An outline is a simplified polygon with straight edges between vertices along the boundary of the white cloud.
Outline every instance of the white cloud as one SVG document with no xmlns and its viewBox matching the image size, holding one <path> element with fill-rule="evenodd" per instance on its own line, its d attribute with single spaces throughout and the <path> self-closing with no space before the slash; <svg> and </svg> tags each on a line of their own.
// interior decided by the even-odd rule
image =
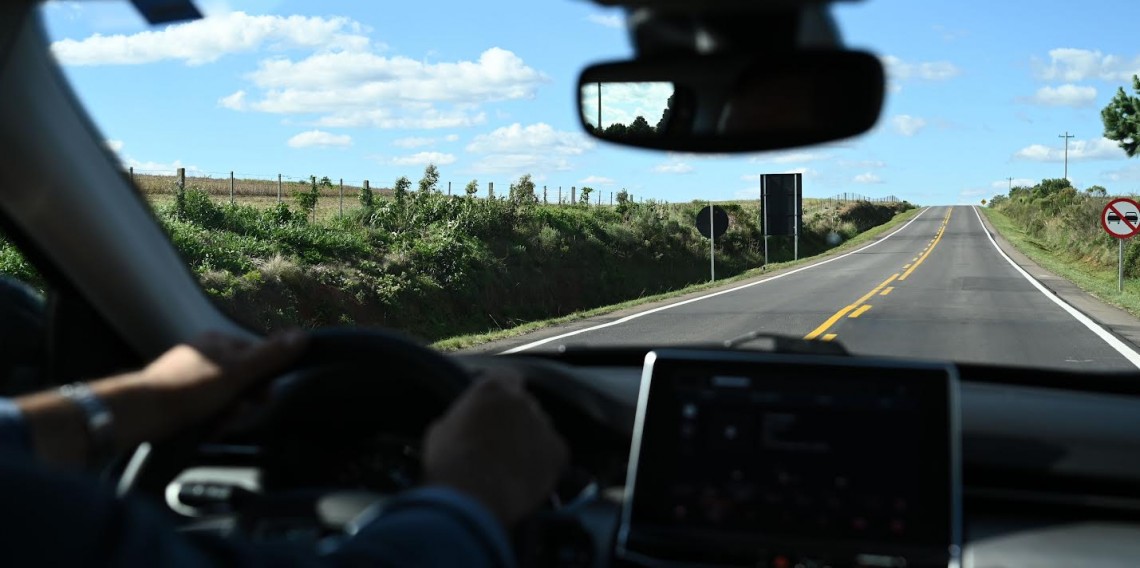
<svg viewBox="0 0 1140 568">
<path fill-rule="evenodd" d="M 1113 141 L 1103 137 L 1098 139 L 1086 140 L 1074 140 L 1069 142 L 1068 157 L 1069 162 L 1080 161 L 1111 160 L 1126 158 L 1125 152 Z M 1039 144 L 1030 145 L 1015 152 L 1013 158 L 1019 160 L 1042 162 L 1061 162 L 1065 160 L 1064 144 L 1062 143 L 1052 147 Z"/>
<path fill-rule="evenodd" d="M 605 84 L 602 86 L 601 107 L 601 117 L 603 126 L 619 123 L 628 125 L 639 116 L 643 117 L 651 126 L 655 126 L 660 119 L 667 105 L 668 99 L 674 92 L 673 84 L 668 82 L 638 82 Z M 580 102 L 588 124 L 597 125 L 597 108 L 598 102 L 596 85 L 584 85 L 580 94 Z"/>
<path fill-rule="evenodd" d="M 389 161 L 392 165 L 403 166 L 425 166 L 429 164 L 442 165 L 453 164 L 456 160 L 456 155 L 431 151 L 426 151 L 410 155 L 393 158 Z"/>
<path fill-rule="evenodd" d="M 203 172 L 199 167 L 191 165 L 186 165 L 180 160 L 176 160 L 168 162 L 140 161 L 130 157 L 126 157 L 122 162 L 124 166 L 132 168 L 136 174 L 175 175 L 179 168 L 185 168 L 187 175 L 201 175 Z"/>
<path fill-rule="evenodd" d="M 1106 54 L 1098 50 L 1092 50 L 1068 48 L 1058 48 L 1049 51 L 1049 64 L 1038 63 L 1037 76 L 1045 80 L 1057 80 L 1071 82 L 1093 79 L 1108 81 L 1130 81 L 1132 76 L 1140 73 L 1140 58 Z"/>
<path fill-rule="evenodd" d="M 246 109 L 245 100 L 246 93 L 243 89 L 225 97 L 220 98 L 218 101 L 219 106 L 233 110 L 237 110 L 240 111 Z"/>
<path fill-rule="evenodd" d="M 694 167 L 686 162 L 676 159 L 672 159 L 664 163 L 659 164 L 652 169 L 653 173 L 674 174 L 686 174 L 693 171 Z"/>
<path fill-rule="evenodd" d="M 391 145 L 403 148 L 414 148 L 433 145 L 436 141 L 436 139 L 427 137 L 407 137 L 394 140 Z"/>
<path fill-rule="evenodd" d="M 116 153 L 120 152 L 125 144 L 121 140 L 109 139 L 104 141 L 104 143 L 107 148 Z"/>
<path fill-rule="evenodd" d="M 1097 89 L 1090 86 L 1081 86 L 1070 84 L 1066 84 L 1056 87 L 1046 86 L 1041 88 L 1031 97 L 1026 100 L 1030 103 L 1047 106 L 1087 107 L 1094 103 L 1097 95 Z"/>
<path fill-rule="evenodd" d="M 135 65 L 170 60 L 181 61 L 189 65 L 200 65 L 213 62 L 228 54 L 255 51 L 263 47 L 280 50 L 294 48 L 362 50 L 368 48 L 370 43 L 361 24 L 344 17 L 330 18 L 295 16 L 254 16 L 239 11 L 221 14 L 197 21 L 170 25 L 160 30 L 149 30 L 127 35 L 120 34 L 110 35 L 94 34 L 82 40 L 66 39 L 54 42 L 51 46 L 52 52 L 62 64 L 76 66 L 105 65 Z"/>
<path fill-rule="evenodd" d="M 525 126 L 515 123 L 477 136 L 465 147 L 467 152 L 486 155 L 475 163 L 471 169 L 474 173 L 503 173 L 510 174 L 533 173 L 540 176 L 543 172 L 568 170 L 573 167 L 570 158 L 580 155 L 594 148 L 594 143 L 581 133 L 557 130 L 545 123 L 538 123 Z"/>
<path fill-rule="evenodd" d="M 612 185 L 614 182 L 614 180 L 610 178 L 601 176 L 591 175 L 578 182 L 584 185 Z"/>
<path fill-rule="evenodd" d="M 312 130 L 296 134 L 287 141 L 287 145 L 293 148 L 318 147 L 345 147 L 351 145 L 352 141 L 351 136 L 347 135 L 338 135 L 319 130 Z"/>
<path fill-rule="evenodd" d="M 872 172 L 865 172 L 855 176 L 852 181 L 861 184 L 877 184 L 883 182 L 879 176 Z"/>
<path fill-rule="evenodd" d="M 889 88 L 893 93 L 902 89 L 900 83 L 913 80 L 931 82 L 948 80 L 957 76 L 962 72 L 957 66 L 947 61 L 907 62 L 896 56 L 887 55 L 880 58 L 884 65 L 889 83 Z"/>
<path fill-rule="evenodd" d="M 808 179 L 817 178 L 821 175 L 817 170 L 805 167 L 798 167 L 778 172 L 768 172 L 768 173 L 791 174 L 797 173 Z M 763 174 L 745 174 L 740 177 L 741 181 L 755 182 L 759 182 Z"/>
<path fill-rule="evenodd" d="M 927 124 L 926 120 L 922 118 L 904 114 L 892 117 L 891 124 L 899 134 L 909 137 L 915 135 L 924 128 Z"/>
<path fill-rule="evenodd" d="M 1015 178 L 1011 181 L 1007 179 L 992 182 L 991 185 L 992 189 L 1007 190 L 1010 188 L 1012 182 L 1012 187 L 1026 186 L 1027 187 L 1036 185 L 1037 181 L 1029 178 Z"/>
<path fill-rule="evenodd" d="M 539 123 L 523 126 L 518 122 L 508 126 L 499 128 L 487 134 L 477 135 L 466 147 L 466 151 L 474 153 L 509 153 L 529 151 L 551 152 L 562 155 L 580 155 L 595 145 L 583 135 L 575 132 L 557 130 L 545 123 Z"/>
<path fill-rule="evenodd" d="M 757 156 L 750 158 L 749 162 L 756 163 L 788 164 L 791 163 L 805 163 L 823 160 L 831 158 L 828 154 L 816 152 L 790 152 L 786 153 L 779 153 L 767 155 Z"/>
<path fill-rule="evenodd" d="M 318 53 L 299 61 L 280 58 L 263 61 L 249 77 L 262 92 L 262 98 L 250 104 L 251 108 L 264 112 L 287 114 L 323 113 L 317 123 L 326 126 L 371 126 L 381 128 L 444 128 L 469 126 L 486 122 L 486 114 L 477 110 L 481 103 L 532 98 L 540 84 L 548 80 L 545 75 L 527 65 L 511 51 L 494 47 L 484 51 L 476 61 L 429 63 L 401 56 L 387 57 L 372 53 L 347 51 Z M 450 107 L 442 110 L 435 107 L 435 103 L 448 103 Z"/>
<path fill-rule="evenodd" d="M 458 134 L 449 134 L 444 137 L 444 140 L 448 142 L 454 142 L 459 140 L 459 138 L 460 138 Z"/>
<path fill-rule="evenodd" d="M 625 27 L 625 20 L 623 16 L 619 14 L 591 14 L 586 17 L 591 22 L 606 27 L 619 29 Z"/>
<path fill-rule="evenodd" d="M 869 169 L 867 168 L 878 169 L 884 168 L 888 165 L 886 162 L 877 160 L 839 160 L 838 165 L 842 167 L 861 169 Z"/>
<path fill-rule="evenodd" d="M 983 188 L 967 188 L 960 191 L 960 197 L 974 197 L 991 194 L 991 192 Z"/>
</svg>

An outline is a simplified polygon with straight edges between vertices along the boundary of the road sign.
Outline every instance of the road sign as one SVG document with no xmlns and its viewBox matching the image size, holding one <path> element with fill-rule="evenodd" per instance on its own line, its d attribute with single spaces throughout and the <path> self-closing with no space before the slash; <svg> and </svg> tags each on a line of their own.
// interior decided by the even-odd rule
<svg viewBox="0 0 1140 568">
<path fill-rule="evenodd" d="M 719 206 L 712 205 L 712 212 L 710 220 L 710 206 L 705 207 L 696 215 L 696 225 L 699 232 L 707 238 L 719 237 L 725 233 L 729 226 L 729 217 L 726 211 Z M 710 233 L 710 227 L 712 227 L 712 233 Z"/>
<path fill-rule="evenodd" d="M 1140 234 L 1140 204 L 1129 198 L 1117 198 L 1108 203 L 1103 210 L 1101 216 L 1101 225 L 1109 235 L 1119 239 L 1126 239 Z"/>
</svg>

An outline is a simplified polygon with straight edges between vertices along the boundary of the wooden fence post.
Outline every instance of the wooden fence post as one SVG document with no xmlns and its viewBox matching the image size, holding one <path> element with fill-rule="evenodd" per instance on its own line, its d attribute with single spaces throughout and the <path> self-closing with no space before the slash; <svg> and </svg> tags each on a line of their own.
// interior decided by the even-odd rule
<svg viewBox="0 0 1140 568">
<path fill-rule="evenodd" d="M 282 200 L 282 175 L 279 173 L 277 183 L 277 201 L 279 204 Z"/>
<path fill-rule="evenodd" d="M 129 168 L 129 173 L 132 184 L 136 181 L 135 180 L 133 165 Z"/>
<path fill-rule="evenodd" d="M 232 170 L 230 173 L 230 204 L 231 206 L 235 205 L 235 188 L 234 173 Z"/>
<path fill-rule="evenodd" d="M 548 204 L 548 200 L 547 198 L 548 194 L 547 191 L 547 187 L 548 186 L 544 185 L 543 192 L 543 203 L 544 205 Z"/>
<path fill-rule="evenodd" d="M 488 182 L 488 199 L 493 199 L 494 197 L 493 182 Z"/>
<path fill-rule="evenodd" d="M 570 197 L 570 202 L 573 206 L 576 202 L 576 186 L 572 186 L 571 188 Z"/>
<path fill-rule="evenodd" d="M 450 180 L 448 183 L 448 196 L 450 197 L 452 194 L 452 184 Z"/>
<path fill-rule="evenodd" d="M 177 168 L 177 184 L 180 191 L 185 191 L 185 168 Z"/>
<path fill-rule="evenodd" d="M 344 187 L 343 178 L 340 178 L 339 187 L 340 191 L 339 198 L 339 206 L 340 210 L 338 215 L 343 218 L 344 200 Z"/>
</svg>

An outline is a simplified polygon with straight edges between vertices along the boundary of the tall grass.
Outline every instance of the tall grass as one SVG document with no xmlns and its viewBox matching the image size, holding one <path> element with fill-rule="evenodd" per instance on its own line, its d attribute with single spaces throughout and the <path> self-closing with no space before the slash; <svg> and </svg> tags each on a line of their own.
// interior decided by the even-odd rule
<svg viewBox="0 0 1140 568">
<path fill-rule="evenodd" d="M 355 205 L 342 217 L 318 217 L 315 222 L 290 202 L 256 206 L 220 202 L 204 191 L 191 189 L 154 203 L 157 216 L 208 292 L 238 319 L 258 328 L 347 324 L 388 326 L 431 340 L 504 328 L 682 288 L 708 279 L 709 243 L 695 229 L 694 218 L 705 202 L 678 204 L 624 202 L 619 206 L 539 206 L 528 198 L 480 199 L 425 192 L 376 196 L 371 205 Z M 911 207 L 907 204 L 877 205 L 854 203 L 839 208 L 813 204 L 806 211 L 800 247 L 801 257 L 821 252 Z M 763 264 L 763 240 L 757 221 L 760 211 L 755 202 L 721 203 L 728 211 L 732 226 L 716 243 L 717 275 L 732 276 Z M 0 240 L 0 271 L 33 280 L 36 275 L 12 248 Z M 791 240 L 772 238 L 770 248 L 773 260 L 791 259 Z"/>
</svg>

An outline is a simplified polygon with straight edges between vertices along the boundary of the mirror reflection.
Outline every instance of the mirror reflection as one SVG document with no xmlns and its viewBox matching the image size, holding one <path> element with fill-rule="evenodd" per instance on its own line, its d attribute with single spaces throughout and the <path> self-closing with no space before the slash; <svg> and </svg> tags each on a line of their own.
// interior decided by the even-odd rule
<svg viewBox="0 0 1140 568">
<path fill-rule="evenodd" d="M 658 136 L 669 128 L 674 89 L 674 84 L 669 82 L 600 82 L 581 85 L 580 97 L 584 126 L 589 133 L 608 139 L 643 138 Z"/>
</svg>

